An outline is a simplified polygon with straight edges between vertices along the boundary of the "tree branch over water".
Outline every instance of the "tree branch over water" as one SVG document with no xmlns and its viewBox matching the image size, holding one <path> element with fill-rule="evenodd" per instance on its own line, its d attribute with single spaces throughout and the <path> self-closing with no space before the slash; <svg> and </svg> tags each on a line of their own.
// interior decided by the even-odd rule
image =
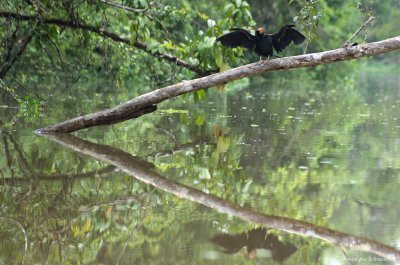
<svg viewBox="0 0 400 265">
<path fill-rule="evenodd" d="M 263 214 L 246 207 L 239 206 L 231 202 L 170 180 L 162 176 L 154 170 L 154 165 L 150 163 L 123 151 L 113 147 L 105 145 L 92 143 L 69 134 L 45 134 L 44 136 L 79 153 L 87 155 L 115 166 L 121 170 L 141 181 L 169 193 L 196 203 L 202 204 L 219 212 L 228 214 L 252 223 L 261 225 L 267 228 L 273 228 L 295 234 L 317 238 L 327 241 L 337 246 L 374 253 L 390 261 L 400 262 L 400 251 L 393 247 L 386 245 L 374 240 L 356 236 L 298 220 L 284 217 Z"/>
<path fill-rule="evenodd" d="M 157 104 L 168 99 L 184 94 L 224 84 L 240 79 L 272 71 L 285 70 L 327 64 L 341 61 L 350 60 L 386 53 L 400 49 L 400 36 L 395 37 L 376 42 L 342 48 L 316 53 L 287 57 L 271 60 L 266 60 L 242 66 L 219 73 L 183 82 L 162 88 L 142 95 L 112 108 L 78 117 L 38 130 L 38 132 L 61 132 L 68 133 L 93 126 L 113 124 L 137 117 L 155 111 Z"/>
<path fill-rule="evenodd" d="M 115 41 L 124 43 L 128 45 L 133 46 L 150 54 L 158 58 L 174 63 L 179 66 L 186 68 L 200 75 L 201 76 L 205 76 L 213 73 L 216 71 L 210 71 L 202 69 L 174 56 L 170 54 L 158 52 L 152 53 L 148 50 L 148 45 L 144 42 L 139 41 L 137 40 L 133 43 L 130 38 L 122 36 L 114 32 L 111 32 L 99 27 L 78 21 L 72 21 L 64 20 L 56 18 L 46 18 L 22 14 L 17 13 L 0 11 L 0 17 L 17 20 L 24 21 L 40 21 L 41 23 L 55 25 L 59 27 L 65 27 L 84 30 L 92 32 Z"/>
<path fill-rule="evenodd" d="M 4 77 L 14 64 L 23 53 L 29 43 L 32 39 L 33 35 L 32 33 L 27 34 L 27 35 L 20 38 L 11 43 L 7 54 L 3 64 L 0 70 L 0 79 L 4 78 Z"/>
</svg>

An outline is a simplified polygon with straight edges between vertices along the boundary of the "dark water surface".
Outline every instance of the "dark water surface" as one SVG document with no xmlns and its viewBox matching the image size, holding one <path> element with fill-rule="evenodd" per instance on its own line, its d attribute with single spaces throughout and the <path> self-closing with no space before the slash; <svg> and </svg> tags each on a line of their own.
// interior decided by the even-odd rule
<svg viewBox="0 0 400 265">
<path fill-rule="evenodd" d="M 367 66 L 357 74 L 338 76 L 336 80 L 310 77 L 302 70 L 285 78 L 276 77 L 268 82 L 257 79 L 226 87 L 221 91 L 210 89 L 204 99 L 195 104 L 191 96 L 161 104 L 158 112 L 111 127 L 93 128 L 75 133 L 76 137 L 40 137 L 33 134 L 34 129 L 86 112 L 106 106 L 107 98 L 99 102 L 71 106 L 66 103 L 45 108 L 41 117 L 17 116 L 18 110 L 2 111 L 0 162 L 0 264 L 287 264 L 390 264 L 390 249 L 370 252 L 341 248 L 324 240 L 311 229 L 294 232 L 297 222 L 287 231 L 265 227 L 267 220 L 249 221 L 243 212 L 252 209 L 251 213 L 285 217 L 377 241 L 391 247 L 400 248 L 400 115 L 400 73 L 397 67 Z"/>
</svg>

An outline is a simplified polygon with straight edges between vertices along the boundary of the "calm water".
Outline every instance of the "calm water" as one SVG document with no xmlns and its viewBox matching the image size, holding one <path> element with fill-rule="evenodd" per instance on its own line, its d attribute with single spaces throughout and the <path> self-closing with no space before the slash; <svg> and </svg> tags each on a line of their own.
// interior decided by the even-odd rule
<svg viewBox="0 0 400 265">
<path fill-rule="evenodd" d="M 342 249 L 309 233 L 305 236 L 274 229 L 261 228 L 260 222 L 248 221 L 240 211 L 252 209 L 252 213 L 291 218 L 349 234 L 375 240 L 385 245 L 400 248 L 399 207 L 400 195 L 400 80 L 398 67 L 365 67 L 361 71 L 333 79 L 313 76 L 306 70 L 295 71 L 267 82 L 257 78 L 226 87 L 221 90 L 208 90 L 206 99 L 194 104 L 192 96 L 160 104 L 158 112 L 111 127 L 93 128 L 76 133 L 74 137 L 40 137 L 33 134 L 33 129 L 63 120 L 65 114 L 71 117 L 106 106 L 107 99 L 97 96 L 86 104 L 83 98 L 77 107 L 67 103 L 44 107 L 40 116 L 18 115 L 16 110 L 2 110 L 2 145 L 0 151 L 0 239 L 0 264 L 291 264 L 393 264 L 375 253 Z"/>
</svg>

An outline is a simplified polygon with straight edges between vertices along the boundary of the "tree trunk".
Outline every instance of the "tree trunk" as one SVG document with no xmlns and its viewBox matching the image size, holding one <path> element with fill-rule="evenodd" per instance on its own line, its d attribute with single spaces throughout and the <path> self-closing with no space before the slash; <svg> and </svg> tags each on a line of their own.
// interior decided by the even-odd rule
<svg viewBox="0 0 400 265">
<path fill-rule="evenodd" d="M 381 54 L 400 49 L 400 36 L 372 43 L 355 46 L 346 47 L 328 51 L 289 57 L 271 60 L 265 60 L 235 68 L 224 72 L 172 85 L 144 94 L 119 105 L 113 108 L 78 117 L 38 130 L 37 133 L 52 132 L 61 132 L 68 133 L 89 127 L 108 124 L 112 124 L 138 117 L 144 114 L 152 112 L 156 110 L 156 104 L 168 99 L 184 94 L 234 81 L 243 78 L 271 71 L 306 67 L 319 65 Z"/>
</svg>

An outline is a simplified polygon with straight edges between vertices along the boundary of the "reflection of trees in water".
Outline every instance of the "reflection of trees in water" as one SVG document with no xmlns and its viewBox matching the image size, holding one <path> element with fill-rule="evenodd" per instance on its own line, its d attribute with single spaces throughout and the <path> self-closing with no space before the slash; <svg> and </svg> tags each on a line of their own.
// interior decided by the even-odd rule
<svg viewBox="0 0 400 265">
<path fill-rule="evenodd" d="M 41 252 L 42 259 L 46 260 L 56 245 L 61 249 L 61 257 L 66 257 L 65 249 L 71 245 L 77 247 L 76 243 L 80 242 L 92 248 L 91 252 L 87 249 L 87 255 L 95 257 L 97 252 L 100 260 L 103 252 L 113 250 L 111 257 L 115 260 L 121 255 L 121 261 L 132 256 L 125 253 L 133 251 L 137 254 L 137 249 L 149 251 L 149 257 L 153 256 L 154 246 L 144 243 L 147 237 L 156 240 L 160 239 L 159 230 L 150 230 L 142 225 L 130 225 L 135 220 L 141 220 L 146 217 L 150 208 L 134 211 L 128 210 L 136 204 L 138 208 L 145 203 L 152 203 L 154 195 L 160 195 L 158 189 L 148 188 L 143 193 L 151 196 L 141 197 L 141 195 L 114 199 L 111 191 L 102 195 L 94 195 L 99 188 L 90 184 L 84 184 L 86 180 L 95 179 L 90 176 L 108 175 L 116 170 L 122 170 L 135 177 L 160 189 L 176 195 L 207 206 L 222 212 L 229 213 L 244 220 L 270 227 L 305 235 L 311 235 L 328 240 L 336 245 L 344 245 L 352 248 L 359 249 L 361 245 L 367 244 L 373 252 L 386 257 L 392 257 L 396 251 L 375 241 L 356 237 L 291 219 L 261 214 L 189 187 L 173 182 L 157 173 L 153 164 L 115 148 L 88 142 L 70 135 L 51 136 L 54 140 L 79 152 L 113 164 L 102 169 L 73 174 L 51 174 L 47 175 L 35 173 L 34 177 L 23 178 L 16 174 L 13 182 L 10 178 L 3 182 L 2 188 L 18 189 L 19 193 L 12 195 L 3 194 L 7 205 L 13 205 L 16 215 L 23 213 L 16 221 L 22 224 L 26 230 L 36 257 Z M 281 242 L 275 236 L 260 228 L 250 232 L 232 236 L 231 241 L 243 240 L 235 248 L 247 246 L 249 258 L 257 253 L 254 249 L 262 248 L 270 249 L 272 257 L 278 260 L 285 255 L 284 248 L 294 250 L 292 246 Z M 35 168 L 35 162 L 31 162 L 30 158 L 25 158 L 25 162 L 15 162 L 19 155 L 26 156 L 20 147 L 19 154 L 15 149 L 13 155 L 9 150 L 11 163 L 26 168 Z M 112 232 L 116 234 L 108 241 L 113 247 L 105 245 L 98 249 L 93 249 L 101 238 L 108 238 L 107 234 Z M 139 237 L 131 240 L 118 227 L 125 226 L 134 230 Z M 175 222 L 173 218 L 167 221 L 164 215 L 160 218 L 160 227 L 168 226 Z M 109 220 L 112 215 L 113 225 L 108 227 L 102 232 L 102 222 Z M 72 188 L 73 183 L 86 186 L 81 193 Z M 127 211 L 119 213 L 116 209 L 126 204 Z M 11 141 L 7 138 L 8 149 L 19 141 Z M 32 181 L 36 188 L 29 194 L 29 186 Z M 60 178 L 64 179 L 60 186 L 52 181 Z M 28 191 L 19 188 L 28 183 Z M 83 178 L 81 182 L 74 182 L 78 178 Z M 225 237 L 229 238 L 229 235 L 221 235 L 219 239 Z M 89 231 L 92 237 L 85 238 Z M 102 193 L 109 188 L 103 187 Z M 137 241 L 133 246 L 131 241 Z M 151 222 L 155 222 L 154 215 Z M 24 171 L 20 168 L 18 172 Z"/>
<path fill-rule="evenodd" d="M 5 133 L 7 155 L 4 156 L 5 165 L 7 160 L 12 161 L 9 164 L 14 172 L 14 182 L 11 178 L 3 179 L 3 183 L 8 187 L 19 189 L 16 197 L 8 197 L 9 201 L 15 200 L 14 204 L 15 208 L 25 209 L 23 203 L 27 203 L 29 208 L 38 203 L 40 204 L 40 218 L 48 218 L 42 221 L 43 226 L 38 230 L 46 231 L 50 228 L 54 228 L 56 223 L 63 218 L 68 220 L 68 225 L 65 225 L 61 234 L 58 229 L 51 230 L 64 236 L 62 241 L 57 241 L 55 236 L 47 234 L 48 238 L 41 238 L 42 244 L 44 250 L 48 245 L 49 251 L 52 245 L 61 243 L 65 247 L 72 238 L 69 234 L 71 226 L 80 222 L 84 224 L 86 221 L 82 216 L 91 218 L 92 226 L 96 226 L 97 219 L 101 221 L 101 218 L 95 219 L 102 214 L 106 215 L 104 209 L 108 207 L 121 206 L 121 204 L 129 204 L 129 201 L 134 201 L 140 204 L 140 200 L 110 196 L 103 192 L 111 187 L 101 187 L 100 194 L 104 193 L 104 196 L 100 199 L 93 195 L 98 193 L 102 184 L 98 187 L 95 180 L 97 176 L 102 175 L 106 176 L 115 170 L 119 170 L 114 166 L 108 166 L 101 169 L 93 169 L 99 166 L 97 162 L 96 167 L 89 163 L 80 156 L 75 159 L 75 154 L 71 154 L 65 164 L 64 170 L 56 170 L 62 172 L 69 172 L 71 165 L 79 164 L 79 166 L 73 168 L 74 174 L 58 174 L 50 171 L 46 175 L 46 170 L 42 171 L 43 167 L 43 157 L 49 155 L 29 143 L 29 148 L 24 149 L 18 138 L 17 134 Z M 165 160 L 160 160 L 178 164 L 182 167 L 175 171 L 171 170 L 166 173 L 183 182 L 192 184 L 194 180 L 198 177 L 196 169 L 199 165 L 203 168 L 210 170 L 212 176 L 211 180 L 203 182 L 205 187 L 211 187 L 223 183 L 226 190 L 225 194 L 216 189 L 218 188 L 208 190 L 212 193 L 239 203 L 244 202 L 253 205 L 252 200 L 244 199 L 249 193 L 231 192 L 232 186 L 236 188 L 240 180 L 251 180 L 253 176 L 247 174 L 248 170 L 239 171 L 244 165 L 240 160 L 244 154 L 249 154 L 249 163 L 245 165 L 251 165 L 251 169 L 264 170 L 266 165 L 273 163 L 280 157 L 283 162 L 280 166 L 284 166 L 284 161 L 296 161 L 303 165 L 304 157 L 304 153 L 302 147 L 305 141 L 313 138 L 313 131 L 318 131 L 324 119 L 319 119 L 317 122 L 305 124 L 310 131 L 301 131 L 299 126 L 289 127 L 289 135 L 276 134 L 276 132 L 271 133 L 270 129 L 279 128 L 280 123 L 266 125 L 268 128 L 262 131 L 264 126 L 260 126 L 256 128 L 249 127 L 246 137 L 248 132 L 251 138 L 261 131 L 268 141 L 272 140 L 266 136 L 276 136 L 277 143 L 272 143 L 273 152 L 266 162 L 254 156 L 250 156 L 251 152 L 247 152 L 243 145 L 238 144 L 243 137 L 235 137 L 234 131 L 229 127 L 224 127 L 224 133 L 216 134 L 215 138 L 202 136 L 208 132 L 212 126 L 205 125 L 201 127 L 202 132 L 196 134 L 197 126 L 189 128 L 194 132 L 190 133 L 183 133 L 179 131 L 186 126 L 175 124 L 180 122 L 173 118 L 170 124 L 161 126 L 168 128 L 177 125 L 172 131 L 174 135 L 172 138 L 178 139 L 171 148 L 171 143 L 166 144 L 162 144 L 163 140 L 157 138 L 159 135 L 154 136 L 154 133 L 142 141 L 146 141 L 143 146 L 151 143 L 154 139 L 158 141 L 158 145 L 165 148 L 165 152 L 159 152 L 153 150 L 157 147 L 150 148 L 149 156 L 160 158 L 165 156 Z M 287 167 L 280 168 L 279 174 L 274 175 L 275 167 L 267 168 L 265 172 L 272 172 L 264 179 L 273 184 L 271 189 L 264 185 L 260 185 L 254 182 L 251 187 L 250 192 L 252 198 L 263 198 L 262 201 L 258 201 L 254 206 L 271 211 L 279 209 L 273 213 L 281 213 L 283 209 L 287 216 L 293 216 L 293 210 L 296 211 L 298 218 L 310 220 L 322 223 L 331 216 L 330 210 L 325 211 L 321 205 L 326 206 L 326 197 L 330 190 L 325 188 L 326 182 L 321 182 L 315 183 L 315 175 L 334 168 L 332 164 L 319 163 L 318 169 L 310 170 L 306 176 L 301 176 L 295 165 L 294 169 L 286 171 Z M 313 148 L 319 152 L 319 162 L 323 161 L 332 160 L 336 156 L 327 156 L 330 154 L 336 154 L 341 147 L 344 140 L 340 136 L 327 134 L 321 136 L 321 145 Z M 398 175 L 396 169 L 376 172 L 371 172 L 370 181 L 375 180 L 376 185 L 381 185 L 392 179 L 392 176 Z M 307 217 L 307 210 L 308 204 L 303 209 L 304 201 L 289 200 L 300 196 L 302 199 L 314 196 L 318 196 L 318 198 L 313 198 L 312 203 L 323 201 L 315 208 L 320 212 L 314 211 L 312 218 Z M 363 143 L 362 140 L 374 146 L 371 142 L 361 136 L 365 135 L 363 129 L 369 129 L 358 122 L 359 123 L 352 123 L 353 133 L 356 137 L 355 142 Z M 361 200 L 355 194 L 347 196 L 354 196 L 356 200 L 362 202 L 362 209 L 369 208 L 373 217 L 380 214 L 376 214 L 376 203 Z M 218 148 L 220 150 L 215 168 L 211 166 L 204 165 L 204 158 L 209 159 Z M 85 184 L 85 191 L 80 194 L 76 193 L 76 188 L 88 179 L 93 179 L 93 183 L 89 185 Z M 279 148 L 282 143 L 293 143 L 286 146 L 288 150 L 283 156 L 278 152 Z M 133 164 L 144 164 L 140 167 L 149 169 L 152 165 L 143 161 L 140 163 L 140 159 L 136 159 Z M 286 187 L 292 187 L 292 190 L 286 189 L 282 191 L 271 193 L 279 185 Z M 2 168 L 4 176 L 11 176 L 10 167 Z M 124 223 L 128 222 L 130 217 L 127 215 L 118 219 L 118 222 Z M 366 194 L 379 194 L 374 185 L 369 192 L 361 191 Z M 33 187 L 38 187 L 31 192 L 31 197 L 22 196 L 29 193 L 29 187 L 33 182 Z M 65 157 L 56 157 L 52 160 L 47 158 L 51 163 L 62 160 Z M 134 153 L 143 153 L 143 147 L 137 146 Z M 257 155 L 263 152 L 263 147 L 257 146 L 259 148 L 255 154 Z M 117 155 L 121 153 L 108 148 L 108 150 L 111 155 L 114 151 Z M 62 178 L 62 182 L 55 184 L 54 180 Z M 370 131 L 376 136 L 379 134 L 379 130 L 375 131 Z M 187 139 L 187 134 L 188 136 L 193 134 L 197 137 Z M 334 186 L 335 179 L 330 179 L 329 182 Z M 22 223 L 31 225 L 31 223 L 15 219 Z M 127 163 L 131 163 L 129 159 L 132 156 L 128 154 L 127 159 Z M 83 182 L 74 180 L 79 178 L 85 178 Z M 387 233 L 383 225 L 382 228 L 382 234 Z M 181 140 L 186 139 L 186 144 L 180 144 Z M 235 165 L 238 171 L 233 171 L 232 165 Z M 265 193 L 253 192 L 253 188 Z M 347 103 L 339 107 L 340 110 L 344 108 Z M 125 244 L 120 242 L 119 246 L 122 248 Z M 38 159 L 38 154 L 41 154 L 42 160 Z M 270 209 L 268 209 L 271 204 L 276 206 Z M 337 205 L 330 208 L 335 211 Z M 117 192 L 119 184 L 114 187 Z M 169 119 L 169 115 L 165 115 L 165 119 Z M 191 177 L 179 178 L 186 175 Z M 300 138 L 304 142 L 297 142 Z M 102 211 L 95 211 L 100 207 Z M 33 245 L 40 241 L 33 241 Z M 383 213 L 387 207 L 384 207 L 382 210 Z M 220 176 L 215 173 L 219 171 Z M 379 238 L 386 238 L 380 235 Z M 232 173 L 233 178 L 228 173 Z M 344 190 L 339 188 L 339 192 Z M 158 194 L 163 193 L 158 190 Z M 267 102 L 273 102 L 272 99 Z M 348 216 L 354 215 L 354 212 Z M 361 227 L 367 227 L 362 224 Z M 121 238 L 119 233 L 117 237 Z M 306 148 L 311 149 L 308 145 Z M 14 137 L 13 141 L 10 137 Z M 41 185 L 37 185 L 40 181 Z M 387 219 L 379 217 L 383 220 Z M 290 105 L 292 101 L 287 104 Z M 222 139 L 225 141 L 218 141 Z M 118 243 L 116 249 L 118 249 Z"/>
<path fill-rule="evenodd" d="M 64 134 L 55 135 L 51 134 L 46 137 L 75 151 L 109 163 L 117 167 L 123 171 L 133 176 L 139 180 L 182 198 L 207 206 L 220 212 L 229 214 L 246 221 L 296 234 L 323 239 L 335 245 L 351 249 L 371 252 L 391 260 L 400 259 L 400 252 L 396 249 L 373 240 L 355 236 L 326 228 L 309 223 L 288 218 L 258 213 L 248 208 L 239 206 L 215 196 L 207 194 L 190 187 L 171 181 L 155 172 L 151 164 L 116 148 L 104 145 L 91 143 L 80 139 L 72 135 Z"/>
<path fill-rule="evenodd" d="M 39 155 L 41 146 L 29 141 L 28 149 L 21 142 L 21 138 L 18 133 L 1 130 L 1 136 L 4 165 L 0 169 L 0 200 L 2 207 L 0 215 L 0 224 L 3 240 L 11 236 L 10 240 L 4 240 L 0 244 L 1 259 L 8 265 L 17 256 L 29 260 L 42 260 L 43 264 L 49 259 L 49 255 L 55 248 L 60 247 L 60 261 L 65 253 L 62 246 L 69 246 L 74 239 L 71 235 L 71 227 L 75 226 L 90 211 L 95 212 L 94 209 L 130 204 L 134 201 L 140 203 L 141 199 L 133 196 L 129 198 L 125 196 L 114 200 L 109 196 L 98 201 L 94 200 L 100 197 L 96 192 L 105 178 L 118 171 L 115 166 L 109 165 L 102 168 L 76 173 L 72 168 L 70 173 L 56 173 L 64 169 L 46 167 Z M 85 182 L 97 183 L 82 193 L 75 188 Z M 57 163 L 57 157 L 53 157 L 53 163 Z M 28 250 L 23 248 L 28 243 Z M 23 237 L 19 234 L 23 230 Z M 15 264 L 22 260 L 17 259 Z"/>
</svg>

